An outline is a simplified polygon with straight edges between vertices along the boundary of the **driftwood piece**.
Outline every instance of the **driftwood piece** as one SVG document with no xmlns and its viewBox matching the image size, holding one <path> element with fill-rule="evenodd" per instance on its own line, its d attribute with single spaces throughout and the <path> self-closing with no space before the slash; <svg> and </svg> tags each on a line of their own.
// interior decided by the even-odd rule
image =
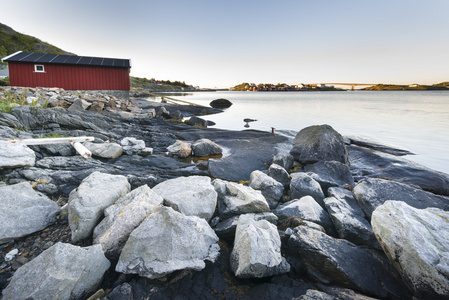
<svg viewBox="0 0 449 300">
<path fill-rule="evenodd" d="M 83 136 L 85 137 L 77 137 L 55 138 L 49 138 L 27 139 L 21 139 L 7 140 L 4 142 L 17 143 L 22 143 L 26 145 L 40 145 L 53 144 L 66 143 L 70 143 L 75 149 L 82 157 L 87 158 L 91 157 L 92 153 L 85 147 L 80 143 L 83 142 L 94 141 L 95 137 L 89 137 Z"/>
</svg>

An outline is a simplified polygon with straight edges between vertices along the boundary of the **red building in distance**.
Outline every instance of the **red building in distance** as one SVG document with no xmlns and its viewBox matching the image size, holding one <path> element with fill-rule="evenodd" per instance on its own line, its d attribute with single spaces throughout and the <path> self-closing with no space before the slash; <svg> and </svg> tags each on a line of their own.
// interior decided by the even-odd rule
<svg viewBox="0 0 449 300">
<path fill-rule="evenodd" d="M 66 55 L 31 53 L 19 51 L 2 59 L 2 61 L 8 62 L 10 85 L 24 87 L 55 87 L 62 88 L 66 90 L 120 90 L 124 91 L 130 89 L 130 83 L 129 74 L 131 66 L 131 59 L 120 59 Z"/>
</svg>

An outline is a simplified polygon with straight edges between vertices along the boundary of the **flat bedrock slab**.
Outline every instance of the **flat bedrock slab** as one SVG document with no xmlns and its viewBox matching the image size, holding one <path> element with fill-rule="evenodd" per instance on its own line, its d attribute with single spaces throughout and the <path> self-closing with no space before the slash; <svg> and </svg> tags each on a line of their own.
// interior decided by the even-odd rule
<svg viewBox="0 0 449 300">
<path fill-rule="evenodd" d="M 449 174 L 444 173 L 433 170 L 408 160 L 404 158 L 361 147 L 350 145 L 348 148 L 351 165 L 351 171 L 355 179 L 360 180 L 367 177 L 374 178 L 379 178 L 398 182 L 419 187 L 424 190 L 429 191 L 435 194 L 449 196 Z"/>
<path fill-rule="evenodd" d="M 449 197 L 437 195 L 410 186 L 402 183 L 381 179 L 369 178 L 358 183 L 353 191 L 355 198 L 369 221 L 374 210 L 388 200 L 393 200 L 402 201 L 413 207 L 422 209 L 429 207 L 434 207 L 449 211 Z"/>
</svg>

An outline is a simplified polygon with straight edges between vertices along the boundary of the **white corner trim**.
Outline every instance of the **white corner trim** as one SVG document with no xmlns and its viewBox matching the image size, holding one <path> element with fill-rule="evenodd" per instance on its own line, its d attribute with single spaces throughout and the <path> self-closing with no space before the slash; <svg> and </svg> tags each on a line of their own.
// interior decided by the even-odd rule
<svg viewBox="0 0 449 300">
<path fill-rule="evenodd" d="M 10 58 L 24 51 L 18 51 L 10 55 L 3 58 L 2 57 L 2 62 L 5 60 Z"/>
</svg>

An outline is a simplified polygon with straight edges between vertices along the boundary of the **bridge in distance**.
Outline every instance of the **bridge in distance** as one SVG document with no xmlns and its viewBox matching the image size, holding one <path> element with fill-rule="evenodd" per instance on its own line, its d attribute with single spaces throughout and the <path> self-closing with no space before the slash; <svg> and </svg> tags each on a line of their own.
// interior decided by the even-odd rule
<svg viewBox="0 0 449 300">
<path fill-rule="evenodd" d="M 317 86 L 322 84 L 327 85 L 336 85 L 351 86 L 351 90 L 355 90 L 353 89 L 357 86 L 373 86 L 377 84 L 356 83 L 313 83 L 308 85 Z"/>
</svg>

